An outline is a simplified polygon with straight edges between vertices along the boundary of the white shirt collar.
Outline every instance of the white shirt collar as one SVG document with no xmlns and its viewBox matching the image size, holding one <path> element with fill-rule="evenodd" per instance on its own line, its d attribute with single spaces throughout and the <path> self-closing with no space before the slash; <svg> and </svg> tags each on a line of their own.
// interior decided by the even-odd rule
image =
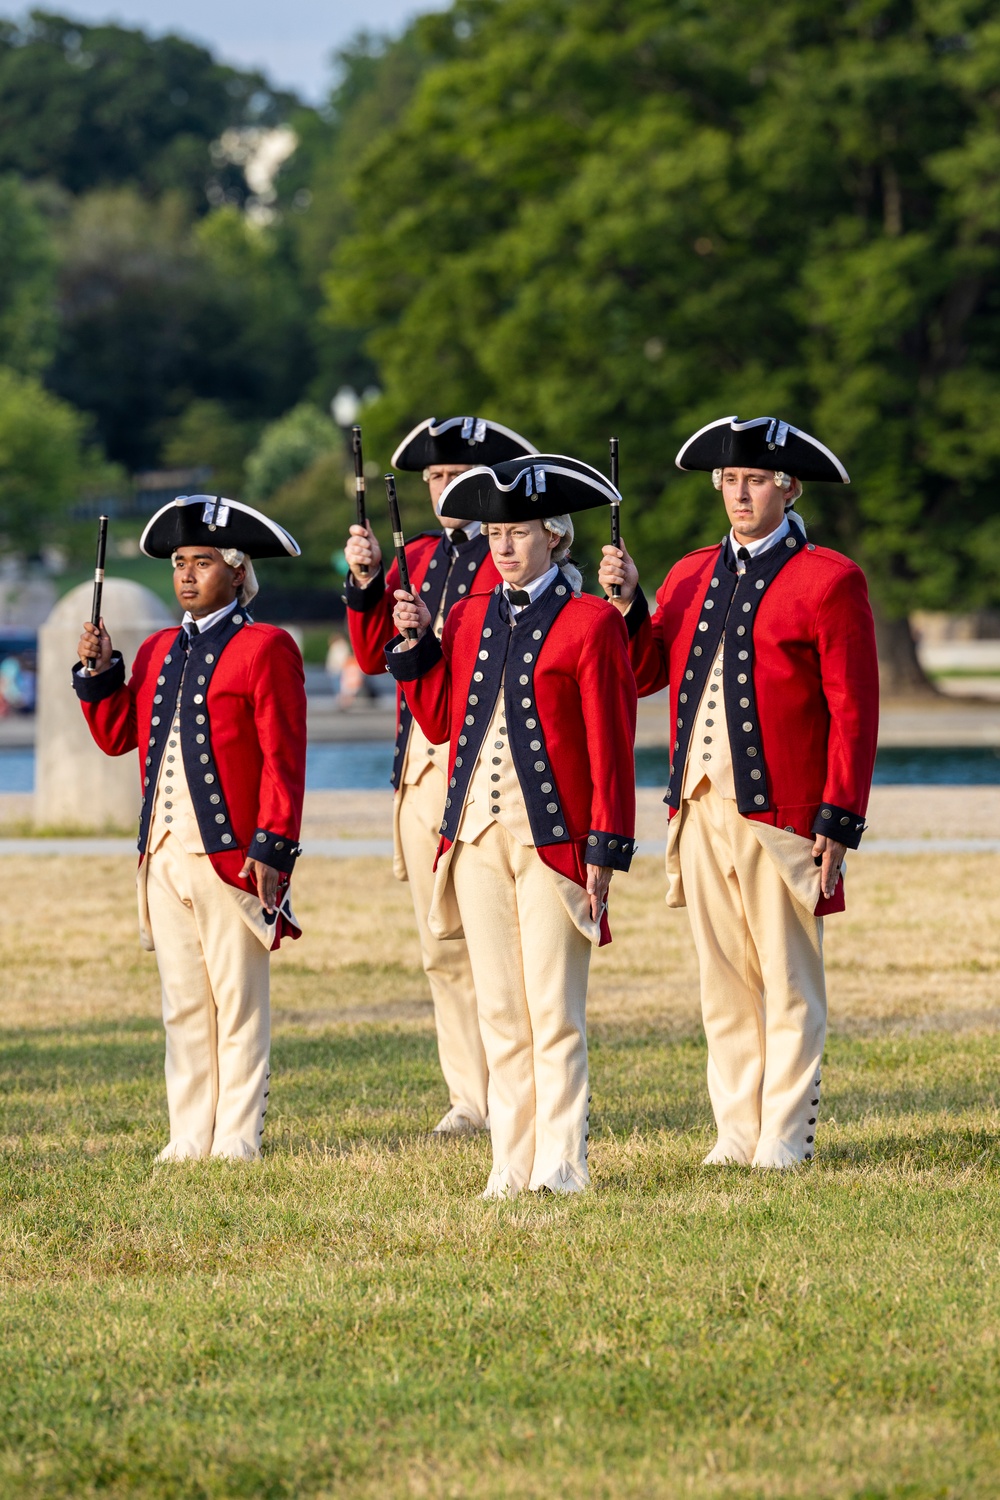
<svg viewBox="0 0 1000 1500">
<path fill-rule="evenodd" d="M 481 522 L 473 520 L 463 524 L 461 528 L 464 532 L 469 541 L 473 540 L 478 537 L 482 529 Z M 460 528 L 445 528 L 447 534 L 450 540 L 453 540 L 453 531 Z"/>
<path fill-rule="evenodd" d="M 528 593 L 530 602 L 534 602 L 545 589 L 553 582 L 559 571 L 558 565 L 553 565 L 542 575 L 524 586 L 524 591 Z M 519 610 L 528 606 L 510 604 L 512 617 L 516 617 Z M 505 593 L 509 598 L 512 586 L 505 581 L 502 586 Z"/>
<path fill-rule="evenodd" d="M 791 527 L 788 517 L 784 516 L 778 527 L 765 537 L 749 542 L 737 542 L 732 528 L 730 532 L 730 541 L 735 557 L 739 547 L 744 546 L 749 553 L 751 558 L 769 550 L 790 533 Z M 742 574 L 745 570 L 745 563 L 737 558 L 736 563 L 738 573 Z"/>
<path fill-rule="evenodd" d="M 204 633 L 209 630 L 237 607 L 239 600 L 234 600 L 233 602 L 214 612 L 195 621 L 189 610 L 185 610 L 181 624 L 190 634 L 189 628 L 192 623 L 197 624 L 199 634 Z"/>
</svg>

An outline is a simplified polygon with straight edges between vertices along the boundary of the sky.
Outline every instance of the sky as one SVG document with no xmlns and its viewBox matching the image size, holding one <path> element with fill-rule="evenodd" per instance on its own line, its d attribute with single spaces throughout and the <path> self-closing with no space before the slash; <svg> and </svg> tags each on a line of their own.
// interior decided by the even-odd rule
<svg viewBox="0 0 1000 1500">
<path fill-rule="evenodd" d="M 66 0 L 66 4 L 53 1 L 38 7 L 88 22 L 109 21 L 143 28 L 159 35 L 172 30 L 209 46 L 223 61 L 264 70 L 273 83 L 293 88 L 312 103 L 323 99 L 331 78 L 329 55 L 361 30 L 397 32 L 416 13 L 447 8 L 447 0 L 281 0 L 280 5 L 268 0 Z M 20 14 L 20 9 L 2 2 L 0 10 L 11 17 Z"/>
</svg>

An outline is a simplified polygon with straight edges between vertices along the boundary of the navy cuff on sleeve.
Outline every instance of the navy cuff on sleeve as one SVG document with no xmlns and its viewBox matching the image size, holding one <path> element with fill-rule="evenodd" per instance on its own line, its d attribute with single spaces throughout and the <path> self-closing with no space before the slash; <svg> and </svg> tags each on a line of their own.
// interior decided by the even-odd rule
<svg viewBox="0 0 1000 1500">
<path fill-rule="evenodd" d="M 814 834 L 827 836 L 851 849 L 858 849 L 866 825 L 864 816 L 832 804 L 822 803 L 811 828 Z"/>
<path fill-rule="evenodd" d="M 286 874 L 291 874 L 297 858 L 301 851 L 297 841 L 284 835 L 279 835 L 263 829 L 258 829 L 254 835 L 247 852 L 249 858 L 258 860 Z"/>
<path fill-rule="evenodd" d="M 640 586 L 636 592 L 628 612 L 624 617 L 630 642 L 634 639 L 642 625 L 649 616 L 648 602 Z"/>
<path fill-rule="evenodd" d="M 628 871 L 636 847 L 634 839 L 593 829 L 588 836 L 585 857 L 585 863 L 611 868 L 620 871 Z"/>
<path fill-rule="evenodd" d="M 343 597 L 347 608 L 359 613 L 367 612 L 379 604 L 385 593 L 385 569 L 380 565 L 378 570 L 366 586 L 362 587 L 352 574 L 348 573 Z"/>
<path fill-rule="evenodd" d="M 415 646 L 405 651 L 397 652 L 393 648 L 402 641 L 402 637 L 397 635 L 385 648 L 385 657 L 387 668 L 398 683 L 413 682 L 433 668 L 442 658 L 442 651 L 439 643 L 432 631 L 428 630 Z"/>
<path fill-rule="evenodd" d="M 123 659 L 119 653 L 113 653 L 111 664 L 107 670 L 95 676 L 86 675 L 82 671 L 84 664 L 78 661 L 74 666 L 72 679 L 74 688 L 80 701 L 86 703 L 98 703 L 111 696 L 125 686 L 125 672 Z"/>
</svg>

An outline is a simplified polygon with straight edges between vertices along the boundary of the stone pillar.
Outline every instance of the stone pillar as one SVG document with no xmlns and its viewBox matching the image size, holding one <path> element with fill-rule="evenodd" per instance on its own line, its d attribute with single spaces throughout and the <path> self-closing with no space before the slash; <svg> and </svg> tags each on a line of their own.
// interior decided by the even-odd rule
<svg viewBox="0 0 1000 1500">
<path fill-rule="evenodd" d="M 70 678 L 82 625 L 91 616 L 92 584 L 86 582 L 61 598 L 39 631 L 38 698 L 36 729 L 34 823 L 38 828 L 70 828 L 85 831 L 136 831 L 140 804 L 140 780 L 136 750 L 120 757 L 106 756 L 93 742 Z M 103 616 L 114 647 L 123 655 L 127 676 L 139 646 L 152 632 L 175 624 L 175 618 L 164 603 L 147 588 L 130 581 L 108 577 L 103 590 Z"/>
</svg>

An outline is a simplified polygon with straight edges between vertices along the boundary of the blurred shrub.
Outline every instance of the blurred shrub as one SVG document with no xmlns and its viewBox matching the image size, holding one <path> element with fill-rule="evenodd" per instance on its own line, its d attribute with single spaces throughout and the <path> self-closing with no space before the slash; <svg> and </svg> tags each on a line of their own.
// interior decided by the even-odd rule
<svg viewBox="0 0 1000 1500">
<path fill-rule="evenodd" d="M 301 403 L 266 428 L 258 444 L 246 461 L 245 499 L 252 504 L 261 504 L 267 501 L 283 486 L 309 470 L 321 456 L 335 452 L 342 454 L 339 466 L 343 467 L 343 439 L 329 417 L 312 403 Z"/>
</svg>

